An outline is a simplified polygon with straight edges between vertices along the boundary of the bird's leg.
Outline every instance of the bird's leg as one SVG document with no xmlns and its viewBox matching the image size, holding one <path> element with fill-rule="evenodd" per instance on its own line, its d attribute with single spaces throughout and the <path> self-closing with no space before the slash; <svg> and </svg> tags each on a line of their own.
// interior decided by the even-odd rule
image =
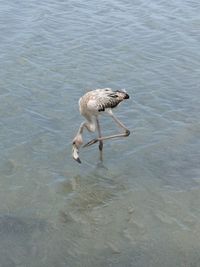
<svg viewBox="0 0 200 267">
<path fill-rule="evenodd" d="M 103 140 L 99 140 L 99 145 L 100 157 L 100 161 L 103 161 Z M 100 124 L 98 119 L 96 116 L 96 122 L 97 126 L 98 136 L 100 139 L 102 137 L 101 133 Z"/>
<path fill-rule="evenodd" d="M 124 130 L 124 133 L 116 134 L 108 136 L 101 137 L 94 139 L 90 141 L 82 147 L 85 147 L 95 144 L 96 142 L 110 139 L 121 137 L 126 137 L 130 135 L 130 131 L 124 126 L 122 122 L 113 115 L 113 113 L 109 113 L 112 118 L 118 126 Z"/>
</svg>

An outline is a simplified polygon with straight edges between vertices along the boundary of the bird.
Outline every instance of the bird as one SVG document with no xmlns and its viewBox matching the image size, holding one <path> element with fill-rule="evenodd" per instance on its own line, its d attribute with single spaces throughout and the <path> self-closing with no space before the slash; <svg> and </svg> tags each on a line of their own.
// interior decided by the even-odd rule
<svg viewBox="0 0 200 267">
<path fill-rule="evenodd" d="M 99 142 L 100 161 L 103 161 L 103 141 L 106 140 L 119 137 L 126 137 L 130 135 L 130 131 L 128 129 L 113 113 L 113 109 L 117 107 L 121 102 L 129 98 L 129 96 L 124 89 L 120 90 L 113 90 L 110 88 L 105 88 L 101 89 L 96 89 L 89 91 L 82 96 L 79 100 L 79 109 L 80 113 L 86 120 L 81 123 L 78 131 L 75 136 L 72 143 L 72 155 L 73 159 L 80 163 L 81 163 L 79 155 L 79 150 L 81 146 L 86 147 L 90 146 L 98 142 Z M 123 131 L 122 133 L 115 134 L 107 136 L 102 136 L 101 131 L 99 120 L 99 115 L 106 114 L 110 116 L 113 120 Z M 98 134 L 97 138 L 93 139 L 84 145 L 83 144 L 83 132 L 86 128 L 90 132 L 94 132 L 97 130 Z"/>
</svg>

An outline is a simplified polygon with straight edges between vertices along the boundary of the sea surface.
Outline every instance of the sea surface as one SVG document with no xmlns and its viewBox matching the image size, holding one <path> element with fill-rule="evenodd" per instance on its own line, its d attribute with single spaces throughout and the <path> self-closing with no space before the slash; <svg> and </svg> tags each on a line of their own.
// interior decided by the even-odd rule
<svg viewBox="0 0 200 267">
<path fill-rule="evenodd" d="M 0 267 L 148 267 L 200 267 L 200 261 L 200 14 L 200 0 L 112 0 L 108 1 L 52 0 L 36 1 L 16 0 L 10 1 L 2 0 L 0 4 L 0 153 Z M 74 161 L 71 156 L 71 144 L 80 124 L 85 119 L 79 114 L 78 100 L 86 92 L 92 89 L 110 87 L 116 90 L 125 89 L 130 96 L 129 100 L 125 101 L 116 109 L 115 114 L 131 131 L 131 135 L 126 138 L 104 141 L 104 161 L 100 165 L 98 146 L 94 145 L 80 150 L 81 165 Z M 108 135 L 121 132 L 110 117 L 102 116 L 100 120 L 103 134 Z M 84 143 L 97 135 L 84 132 Z"/>
</svg>

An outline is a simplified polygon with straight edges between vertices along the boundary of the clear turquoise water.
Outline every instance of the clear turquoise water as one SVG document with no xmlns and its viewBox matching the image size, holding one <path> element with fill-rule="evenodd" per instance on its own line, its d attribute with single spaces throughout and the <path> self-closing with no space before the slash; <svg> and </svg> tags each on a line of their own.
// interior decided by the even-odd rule
<svg viewBox="0 0 200 267">
<path fill-rule="evenodd" d="M 0 135 L 1 139 L 0 148 L 0 266 L 60 267 L 88 266 L 167 267 L 200 266 L 200 163 L 200 122 L 200 51 L 199 47 L 200 39 L 200 5 L 198 1 L 160 1 L 131 0 L 105 1 L 56 0 L 46 1 L 9 1 L 2 0 L 0 6 L 0 27 L 1 31 L 0 54 Z M 106 142 L 104 152 L 104 167 L 98 165 L 98 150 L 96 146 L 79 151 L 84 164 L 80 165 L 71 159 L 71 142 L 82 119 L 78 111 L 78 98 L 89 89 L 111 87 L 115 89 L 125 88 L 132 98 L 116 109 L 116 114 L 131 131 L 131 135 L 125 139 Z M 102 118 L 103 132 L 109 135 L 117 130 L 108 118 Z M 94 136 L 86 134 L 85 142 Z"/>
</svg>

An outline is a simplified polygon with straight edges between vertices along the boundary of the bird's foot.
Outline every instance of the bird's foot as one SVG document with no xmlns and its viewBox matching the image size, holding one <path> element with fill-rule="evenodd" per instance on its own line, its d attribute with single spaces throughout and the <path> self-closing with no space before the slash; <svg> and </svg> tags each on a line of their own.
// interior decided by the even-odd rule
<svg viewBox="0 0 200 267">
<path fill-rule="evenodd" d="M 73 143 L 72 148 L 72 155 L 73 159 L 77 161 L 79 163 L 81 163 L 81 161 L 79 157 L 79 150 L 75 143 Z"/>
<path fill-rule="evenodd" d="M 92 145 L 98 142 L 99 141 L 96 137 L 95 139 L 93 139 L 84 145 L 83 146 L 83 147 L 87 147 Z"/>
</svg>

